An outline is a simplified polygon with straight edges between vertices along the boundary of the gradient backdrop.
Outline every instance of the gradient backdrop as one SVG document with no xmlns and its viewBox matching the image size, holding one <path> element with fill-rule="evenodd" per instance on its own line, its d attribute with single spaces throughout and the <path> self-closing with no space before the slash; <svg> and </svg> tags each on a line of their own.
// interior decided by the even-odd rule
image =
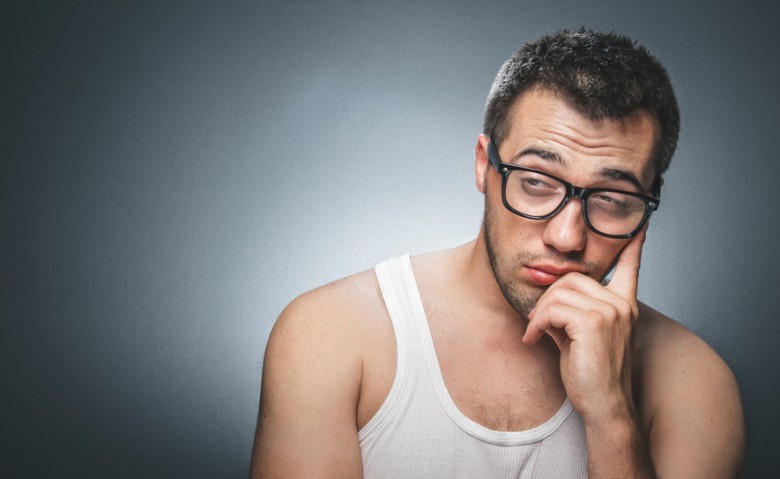
<svg viewBox="0 0 780 479">
<path fill-rule="evenodd" d="M 477 235 L 483 202 L 473 185 L 473 149 L 486 95 L 497 68 L 521 43 L 558 28 L 583 26 L 628 33 L 647 45 L 670 69 L 683 113 L 682 136 L 644 251 L 640 298 L 702 335 L 723 355 L 740 379 L 750 434 L 746 477 L 764 477 L 776 468 L 780 354 L 777 319 L 780 152 L 778 77 L 780 70 L 780 18 L 772 2 L 561 0 L 453 2 L 265 2 L 237 1 L 4 2 L 0 10 L 3 44 L 0 162 L 0 399 L 0 474 L 4 477 L 241 477 L 247 474 L 258 403 L 263 350 L 271 325 L 286 303 L 304 291 L 404 252 L 419 253 L 457 245 Z"/>
</svg>

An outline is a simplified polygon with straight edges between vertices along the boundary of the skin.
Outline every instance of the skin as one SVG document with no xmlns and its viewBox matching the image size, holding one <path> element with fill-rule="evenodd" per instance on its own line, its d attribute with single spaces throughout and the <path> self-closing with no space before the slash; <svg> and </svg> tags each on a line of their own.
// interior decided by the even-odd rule
<svg viewBox="0 0 780 479">
<path fill-rule="evenodd" d="M 584 420 L 590 477 L 735 477 L 744 451 L 744 425 L 738 386 L 729 368 L 709 346 L 684 327 L 637 301 L 636 290 L 645 230 L 630 240 L 609 239 L 591 232 L 582 220 L 581 202 L 572 200 L 555 217 L 541 221 L 524 219 L 506 210 L 500 201 L 501 177 L 487 162 L 488 138 L 480 134 L 475 150 L 475 180 L 486 201 L 485 221 L 477 239 L 458 248 L 411 258 L 445 383 L 460 411 L 472 420 L 496 430 L 524 430 L 544 423 L 556 412 L 567 396 Z M 395 338 L 373 271 L 366 271 L 304 294 L 290 304 L 277 321 L 269 339 L 264 366 L 261 403 L 251 470 L 253 477 L 362 477 L 362 467 L 357 433 L 376 413 L 391 388 L 395 371 Z M 650 155 L 659 130 L 651 114 L 641 111 L 619 121 L 589 121 L 548 90 L 538 89 L 522 94 L 511 111 L 511 130 L 498 148 L 502 160 L 547 171 L 578 186 L 601 186 L 648 193 L 654 173 Z M 534 149 L 556 153 L 558 161 L 525 152 Z M 607 287 L 600 281 L 614 263 L 614 276 Z M 624 179 L 604 174 L 605 169 L 620 170 Z"/>
</svg>

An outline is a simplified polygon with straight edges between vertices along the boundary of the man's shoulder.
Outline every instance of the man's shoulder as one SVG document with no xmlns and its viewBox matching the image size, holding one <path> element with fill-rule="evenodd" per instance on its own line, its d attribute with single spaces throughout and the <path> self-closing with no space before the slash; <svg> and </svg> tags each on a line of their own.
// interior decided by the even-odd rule
<svg viewBox="0 0 780 479">
<path fill-rule="evenodd" d="M 311 475 L 301 472 L 300 467 L 316 467 L 327 476 L 343 475 L 344 468 L 359 471 L 360 457 L 357 435 L 359 415 L 366 396 L 365 380 L 367 363 L 374 357 L 370 355 L 371 340 L 391 329 L 387 320 L 383 321 L 384 307 L 373 271 L 368 270 L 330 283 L 302 294 L 290 302 L 278 318 L 268 339 L 263 364 L 260 411 L 256 447 L 259 469 L 275 470 L 279 477 Z M 305 444 L 307 460 L 302 463 L 299 456 L 288 452 L 295 449 L 296 444 Z M 338 461 L 329 455 L 337 451 Z M 338 466 L 328 473 L 326 468 Z M 384 329 L 375 328 L 385 323 Z"/>
<path fill-rule="evenodd" d="M 717 352 L 704 340 L 688 328 L 648 306 L 640 303 L 640 315 L 637 326 L 635 350 L 643 370 L 651 370 L 663 376 L 666 382 L 672 377 L 687 375 L 688 381 L 692 375 L 708 377 L 714 380 L 723 381 L 733 381 L 733 375 L 729 367 Z"/>
<path fill-rule="evenodd" d="M 303 313 L 307 314 L 328 315 L 333 314 L 340 315 L 345 314 L 358 313 L 365 309 L 375 309 L 382 304 L 381 294 L 374 270 L 370 269 L 328 283 L 306 292 L 295 298 L 285 309 L 282 315 L 297 315 Z"/>
<path fill-rule="evenodd" d="M 741 402 L 738 384 L 732 371 L 722 357 L 702 338 L 676 321 L 641 303 L 635 347 L 635 358 L 638 362 L 635 372 L 640 383 L 643 408 L 650 417 L 644 417 L 659 426 L 659 415 L 681 421 L 684 415 L 703 415 L 698 419 L 710 421 L 712 414 L 741 415 Z M 733 424 L 741 423 L 741 418 L 733 417 Z"/>
<path fill-rule="evenodd" d="M 350 350 L 356 353 L 363 339 L 389 321 L 377 280 L 373 270 L 366 270 L 361 272 L 336 280 L 301 294 L 290 302 L 282 312 L 274 325 L 269 340 L 269 349 L 273 349 L 274 344 L 294 343 L 289 346 L 307 349 L 314 343 L 323 344 L 325 349 L 342 349 L 344 353 Z"/>
<path fill-rule="evenodd" d="M 385 313 L 384 303 L 374 271 L 370 269 L 336 280 L 303 293 L 291 301 L 282 312 L 277 322 L 277 326 L 288 324 L 305 323 L 309 325 L 320 323 L 329 328 L 338 327 L 355 327 L 359 325 L 358 320 L 376 317 L 382 317 Z"/>
<path fill-rule="evenodd" d="M 676 455 L 684 447 L 692 457 L 711 457 L 710 471 L 717 471 L 717 477 L 734 477 L 744 454 L 744 420 L 738 383 L 731 369 L 716 351 L 696 334 L 675 321 L 644 305 L 640 305 L 640 312 L 635 347 L 635 394 L 643 426 L 648 433 L 650 446 L 655 456 Z M 687 476 L 683 468 L 677 471 L 680 477 Z M 691 467 L 696 462 L 688 461 L 681 463 Z"/>
<path fill-rule="evenodd" d="M 695 333 L 676 321 L 640 302 L 640 314 L 637 326 L 636 350 L 643 361 L 647 361 L 654 365 L 680 365 L 694 363 L 709 367 L 729 368 L 714 349 Z"/>
</svg>

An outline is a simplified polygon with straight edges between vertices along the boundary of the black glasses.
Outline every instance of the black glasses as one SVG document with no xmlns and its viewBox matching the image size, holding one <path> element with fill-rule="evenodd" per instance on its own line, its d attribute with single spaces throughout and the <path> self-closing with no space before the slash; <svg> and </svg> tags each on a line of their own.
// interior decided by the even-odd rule
<svg viewBox="0 0 780 479">
<path fill-rule="evenodd" d="M 541 171 L 502 162 L 494 140 L 491 136 L 487 154 L 491 163 L 502 177 L 502 197 L 504 206 L 511 212 L 525 218 L 537 220 L 549 219 L 561 211 L 570 198 L 576 197 L 581 200 L 584 221 L 591 230 L 600 235 L 611 238 L 630 238 L 638 232 L 650 216 L 659 206 L 660 198 L 654 198 L 631 192 L 605 188 L 590 188 L 578 187 L 561 179 Z"/>
</svg>

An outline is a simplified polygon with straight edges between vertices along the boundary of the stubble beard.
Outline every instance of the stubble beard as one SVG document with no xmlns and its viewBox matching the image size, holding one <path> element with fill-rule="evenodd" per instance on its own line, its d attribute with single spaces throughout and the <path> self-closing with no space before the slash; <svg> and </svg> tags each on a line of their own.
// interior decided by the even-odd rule
<svg viewBox="0 0 780 479">
<path fill-rule="evenodd" d="M 499 260 L 492 235 L 494 220 L 490 212 L 490 208 L 486 199 L 485 209 L 483 221 L 483 226 L 486 250 L 493 274 L 503 295 L 506 300 L 515 311 L 526 319 L 545 290 L 541 288 L 534 289 L 526 288 L 521 288 L 518 284 L 509 282 L 508 277 L 513 267 L 508 261 Z"/>
<path fill-rule="evenodd" d="M 562 259 L 571 264 L 584 265 L 587 271 L 601 271 L 601 264 L 583 261 L 582 252 L 575 252 L 564 254 L 534 254 L 526 251 L 502 256 L 498 253 L 492 232 L 495 231 L 495 217 L 492 213 L 488 197 L 487 189 L 485 189 L 485 205 L 483 219 L 483 228 L 487 255 L 496 281 L 504 297 L 509 304 L 517 313 L 526 318 L 534 308 L 538 300 L 549 286 L 524 286 L 518 282 L 512 280 L 513 272 L 523 264 L 532 264 L 537 261 L 548 259 Z M 602 282 L 616 262 L 616 258 L 611 267 L 606 269 L 597 279 Z"/>
</svg>

